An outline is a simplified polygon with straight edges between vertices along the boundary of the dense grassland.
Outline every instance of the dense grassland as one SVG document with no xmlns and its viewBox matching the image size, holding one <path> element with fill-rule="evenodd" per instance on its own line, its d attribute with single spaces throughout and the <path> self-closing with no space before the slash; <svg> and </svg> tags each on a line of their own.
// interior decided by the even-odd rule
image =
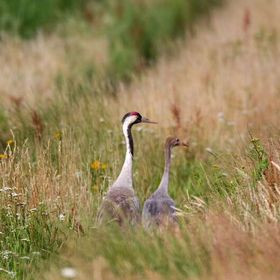
<svg viewBox="0 0 280 280">
<path fill-rule="evenodd" d="M 67 11 L 71 15 L 64 19 L 63 1 L 44 1 L 50 6 L 45 25 L 43 20 L 32 24 L 32 28 L 22 22 L 11 30 L 25 39 L 5 34 L 1 43 L 0 112 L 0 201 L 0 267 L 1 279 L 64 279 L 60 272 L 66 267 L 73 268 L 79 279 L 186 279 L 277 279 L 279 274 L 280 160 L 279 124 L 280 64 L 279 19 L 280 7 L 278 1 L 272 0 L 268 6 L 264 0 L 229 2 L 196 25 L 192 21 L 200 14 L 204 1 L 179 1 L 141 1 L 135 6 L 124 0 L 118 5 L 106 1 L 106 13 L 102 2 L 74 2 Z M 95 216 L 103 195 L 120 170 L 124 155 L 123 137 L 120 127 L 120 120 L 123 114 L 133 109 L 159 122 L 157 126 L 140 125 L 134 129 L 135 147 L 134 177 L 135 189 L 142 204 L 159 183 L 163 168 L 163 145 L 166 136 L 175 135 L 190 142 L 190 150 L 174 149 L 170 187 L 170 194 L 176 201 L 182 229 L 175 235 L 171 233 L 149 235 L 140 228 L 123 231 L 113 227 L 95 228 Z M 191 34 L 187 33 L 185 42 L 177 42 L 175 58 L 164 54 L 155 66 L 148 68 L 177 29 L 182 34 L 184 24 L 192 24 Z M 138 79 L 130 75 L 146 68 Z M 103 16 L 95 20 L 92 11 L 98 11 Z M 126 82 L 130 78 L 131 84 L 118 84 L 119 79 Z M 143 15 L 148 18 L 147 26 L 143 26 Z M 55 26 L 48 24 L 50 18 Z M 15 12 L 11 2 L 11 13 Z"/>
</svg>

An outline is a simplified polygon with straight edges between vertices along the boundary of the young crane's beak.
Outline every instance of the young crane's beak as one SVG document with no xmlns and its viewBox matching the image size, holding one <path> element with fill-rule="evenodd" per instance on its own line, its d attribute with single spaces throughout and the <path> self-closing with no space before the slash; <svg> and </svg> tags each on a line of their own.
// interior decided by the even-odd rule
<svg viewBox="0 0 280 280">
<path fill-rule="evenodd" d="M 158 122 L 151 121 L 147 118 L 143 117 L 142 118 L 141 122 L 144 123 L 158 124 L 156 123 Z"/>
<path fill-rule="evenodd" d="M 189 147 L 189 144 L 188 143 L 184 141 L 180 141 L 180 144 L 178 145 L 182 146 Z"/>
</svg>

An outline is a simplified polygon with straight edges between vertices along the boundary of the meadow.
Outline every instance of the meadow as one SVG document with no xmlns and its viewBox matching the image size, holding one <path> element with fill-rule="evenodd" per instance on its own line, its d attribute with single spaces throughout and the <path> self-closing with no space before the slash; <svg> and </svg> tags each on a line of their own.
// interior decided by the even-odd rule
<svg viewBox="0 0 280 280">
<path fill-rule="evenodd" d="M 179 1 L 135 1 L 136 5 L 130 5 L 128 1 L 120 1 L 120 7 L 109 1 L 104 11 L 103 2 L 72 1 L 66 14 L 51 11 L 59 11 L 65 1 L 47 1 L 49 9 L 44 18 L 28 24 L 23 20 L 9 28 L 1 22 L 0 79 L 0 217 L 0 279 L 65 279 L 65 268 L 71 268 L 77 279 L 278 279 L 279 271 L 280 166 L 279 117 L 280 100 L 279 39 L 279 23 L 280 6 L 277 0 L 270 0 L 268 6 L 265 0 L 227 1 L 221 6 L 204 5 L 206 1 Z M 132 131 L 135 141 L 134 184 L 141 203 L 156 189 L 162 174 L 164 162 L 163 146 L 166 136 L 174 135 L 189 142 L 189 149 L 176 149 L 173 154 L 169 192 L 176 202 L 180 219 L 180 231 L 176 234 L 147 234 L 142 228 L 133 228 L 124 232 L 114 225 L 98 228 L 95 224 L 96 213 L 106 190 L 119 173 L 124 157 L 124 142 L 120 119 L 127 111 L 136 111 L 158 122 L 157 126 L 139 125 Z M 6 16 L 13 24 L 13 7 Z M 148 23 L 142 31 L 144 14 Z M 93 11 L 102 15 L 96 19 Z M 166 21 L 170 29 L 166 30 Z"/>
</svg>

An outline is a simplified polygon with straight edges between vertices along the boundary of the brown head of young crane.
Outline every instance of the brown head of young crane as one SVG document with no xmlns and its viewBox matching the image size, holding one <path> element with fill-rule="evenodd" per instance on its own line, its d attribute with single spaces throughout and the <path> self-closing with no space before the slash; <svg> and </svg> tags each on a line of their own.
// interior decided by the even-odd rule
<svg viewBox="0 0 280 280">
<path fill-rule="evenodd" d="M 145 201 L 142 214 L 142 223 L 145 229 L 151 229 L 161 227 L 171 227 L 177 223 L 175 208 L 175 204 L 173 200 L 168 193 L 169 177 L 171 161 L 171 151 L 173 147 L 181 145 L 188 146 L 177 138 L 170 137 L 166 139 L 165 148 L 165 167 L 163 175 L 159 186 L 155 192 Z"/>
<path fill-rule="evenodd" d="M 138 223 L 140 220 L 140 206 L 139 201 L 134 191 L 133 186 L 133 182 L 132 169 L 134 150 L 133 139 L 131 131 L 132 127 L 136 124 L 143 123 L 155 123 L 146 118 L 142 117 L 140 113 L 136 112 L 129 112 L 123 116 L 122 121 L 122 128 L 125 139 L 126 145 L 126 153 L 124 163 L 122 167 L 121 171 L 116 181 L 112 184 L 103 201 L 99 212 L 98 219 L 99 223 L 106 221 L 116 221 L 120 225 L 125 223 L 134 224 Z"/>
</svg>

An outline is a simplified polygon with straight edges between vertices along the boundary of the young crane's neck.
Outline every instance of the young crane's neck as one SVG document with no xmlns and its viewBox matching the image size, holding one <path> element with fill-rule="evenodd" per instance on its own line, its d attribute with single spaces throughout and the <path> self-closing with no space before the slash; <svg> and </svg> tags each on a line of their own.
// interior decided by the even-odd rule
<svg viewBox="0 0 280 280">
<path fill-rule="evenodd" d="M 169 144 L 165 149 L 165 166 L 163 175 L 161 181 L 157 190 L 155 193 L 157 195 L 167 195 L 168 193 L 169 175 L 170 171 L 171 159 L 171 147 Z"/>
<path fill-rule="evenodd" d="M 132 125 L 133 124 L 124 122 L 123 127 L 123 133 L 125 137 L 126 147 L 126 153 L 125 160 L 120 173 L 117 179 L 112 186 L 113 187 L 126 187 L 133 188 L 132 172 L 133 152 L 133 140 L 131 132 Z"/>
</svg>

